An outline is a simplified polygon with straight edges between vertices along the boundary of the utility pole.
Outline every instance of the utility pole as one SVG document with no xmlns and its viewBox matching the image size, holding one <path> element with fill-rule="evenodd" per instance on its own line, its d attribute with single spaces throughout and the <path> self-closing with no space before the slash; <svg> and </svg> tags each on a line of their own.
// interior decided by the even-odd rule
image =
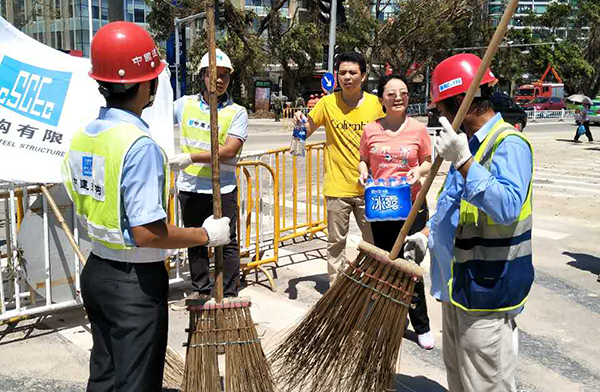
<svg viewBox="0 0 600 392">
<path fill-rule="evenodd" d="M 328 72 L 333 74 L 334 66 L 333 62 L 334 60 L 334 56 L 336 37 L 336 32 L 337 10 L 337 0 L 331 0 L 330 19 L 329 43 L 328 58 Z"/>
</svg>

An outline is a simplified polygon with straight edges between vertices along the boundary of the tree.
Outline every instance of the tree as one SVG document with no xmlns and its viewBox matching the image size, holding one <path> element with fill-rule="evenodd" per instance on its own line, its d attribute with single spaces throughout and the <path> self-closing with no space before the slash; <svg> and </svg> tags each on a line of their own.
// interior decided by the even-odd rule
<svg viewBox="0 0 600 392">
<path fill-rule="evenodd" d="M 279 18 L 279 11 L 289 0 L 273 0 L 272 6 L 267 15 L 260 17 L 250 10 L 241 10 L 234 7 L 230 0 L 225 0 L 224 8 L 221 12 L 225 19 L 225 29 L 217 34 L 217 46 L 227 53 L 231 59 L 234 69 L 231 80 L 231 91 L 234 99 L 247 104 L 248 98 L 244 91 L 252 91 L 253 78 L 262 74 L 271 56 L 268 50 L 268 41 L 265 35 L 272 20 Z M 146 0 L 152 10 L 147 21 L 156 40 L 167 40 L 174 31 L 173 21 L 175 17 L 181 18 L 205 11 L 205 0 L 179 0 L 176 4 L 160 0 Z M 193 41 L 188 57 L 188 61 L 192 70 L 196 68 L 202 56 L 206 51 L 206 41 L 200 24 L 198 39 Z"/>
<path fill-rule="evenodd" d="M 577 30 L 581 30 L 581 26 L 589 26 L 589 30 L 585 43 L 582 47 L 584 60 L 589 64 L 591 71 L 588 77 L 584 81 L 577 92 L 582 92 L 589 96 L 594 97 L 599 94 L 600 90 L 600 0 L 583 0 L 579 2 L 580 10 L 580 16 L 575 26 Z"/>
</svg>

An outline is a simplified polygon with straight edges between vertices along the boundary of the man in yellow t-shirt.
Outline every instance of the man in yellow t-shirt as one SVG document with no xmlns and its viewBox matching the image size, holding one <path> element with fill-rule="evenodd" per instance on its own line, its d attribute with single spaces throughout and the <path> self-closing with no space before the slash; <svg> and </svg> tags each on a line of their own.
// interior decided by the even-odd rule
<svg viewBox="0 0 600 392">
<path fill-rule="evenodd" d="M 337 60 L 335 69 L 337 73 L 338 84 L 343 91 L 321 98 L 307 116 L 299 112 L 295 112 L 294 119 L 297 124 L 306 118 L 307 138 L 320 126 L 325 126 L 326 134 L 324 194 L 327 201 L 328 227 L 328 276 L 332 284 L 338 275 L 338 271 L 346 260 L 345 254 L 346 238 L 348 233 L 350 213 L 353 213 L 365 241 L 372 243 L 372 235 L 370 225 L 365 218 L 364 188 L 358 183 L 359 174 L 358 169 L 360 141 L 364 125 L 384 116 L 380 102 L 376 96 L 362 91 L 361 87 L 366 78 L 366 61 L 360 53 L 349 52 L 340 55 Z"/>
</svg>

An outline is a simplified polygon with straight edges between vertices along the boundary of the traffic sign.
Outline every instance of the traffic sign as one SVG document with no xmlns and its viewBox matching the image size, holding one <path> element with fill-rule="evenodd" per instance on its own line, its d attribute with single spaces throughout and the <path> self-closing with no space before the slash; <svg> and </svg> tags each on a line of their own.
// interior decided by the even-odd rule
<svg viewBox="0 0 600 392">
<path fill-rule="evenodd" d="M 335 87 L 335 79 L 333 74 L 328 72 L 323 75 L 323 76 L 321 80 L 321 84 L 322 88 L 325 92 L 329 92 L 332 91 Z"/>
</svg>

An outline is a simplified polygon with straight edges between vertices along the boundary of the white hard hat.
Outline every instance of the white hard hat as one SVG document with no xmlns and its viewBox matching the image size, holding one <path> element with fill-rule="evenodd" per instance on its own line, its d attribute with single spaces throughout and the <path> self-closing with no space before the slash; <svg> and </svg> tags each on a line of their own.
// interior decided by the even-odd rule
<svg viewBox="0 0 600 392">
<path fill-rule="evenodd" d="M 231 73 L 234 70 L 230 59 L 224 52 L 217 48 L 216 51 L 216 63 L 217 67 L 222 67 L 229 68 Z M 209 67 L 209 54 L 208 52 L 202 57 L 198 71 L 199 73 L 203 69 Z"/>
</svg>

